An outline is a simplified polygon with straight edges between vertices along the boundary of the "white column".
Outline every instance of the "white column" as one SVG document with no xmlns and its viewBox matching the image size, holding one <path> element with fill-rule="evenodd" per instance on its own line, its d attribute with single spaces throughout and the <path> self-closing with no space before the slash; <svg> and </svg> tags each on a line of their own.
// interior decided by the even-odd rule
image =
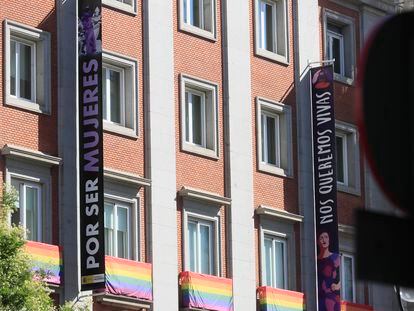
<svg viewBox="0 0 414 311">
<path fill-rule="evenodd" d="M 233 281 L 234 310 L 256 310 L 256 284 L 255 261 L 254 225 L 253 186 L 253 176 L 252 115 L 251 78 L 250 55 L 250 35 L 249 22 L 251 17 L 249 13 L 249 1 L 231 0 L 225 0 L 223 11 L 223 26 L 225 34 L 224 51 L 226 65 L 224 72 L 225 79 L 226 111 L 227 118 L 226 123 L 226 138 L 228 144 L 226 158 L 228 163 L 227 176 L 227 195 L 232 197 L 230 224 L 230 265 Z"/>
<path fill-rule="evenodd" d="M 147 192 L 149 220 L 148 222 L 149 244 L 153 267 L 153 311 L 178 310 L 178 266 L 177 243 L 176 198 L 175 112 L 174 91 L 173 40 L 173 14 L 172 1 L 158 0 L 145 0 L 144 5 L 144 39 L 145 53 L 144 57 L 145 65 L 145 103 L 146 125 L 145 131 L 146 139 L 146 176 L 152 180 L 152 185 Z"/>
</svg>

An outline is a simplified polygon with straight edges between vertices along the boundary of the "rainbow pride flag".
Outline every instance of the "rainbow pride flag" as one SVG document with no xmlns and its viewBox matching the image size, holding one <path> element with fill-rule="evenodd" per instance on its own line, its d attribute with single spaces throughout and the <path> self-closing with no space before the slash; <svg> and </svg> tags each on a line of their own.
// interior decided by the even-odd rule
<svg viewBox="0 0 414 311">
<path fill-rule="evenodd" d="M 232 280 L 209 275 L 205 275 L 186 271 L 181 273 L 180 272 L 179 281 L 181 286 L 182 302 L 183 307 L 192 308 L 198 308 L 206 310 L 219 311 L 233 311 L 233 305 Z"/>
<path fill-rule="evenodd" d="M 342 301 L 341 304 L 341 311 L 373 311 L 373 307 L 366 305 L 358 304 L 345 301 Z"/>
<path fill-rule="evenodd" d="M 25 252 L 29 255 L 32 262 L 32 270 L 35 271 L 44 270 L 47 274 L 45 281 L 58 285 L 62 284 L 61 283 L 62 259 L 61 252 L 59 246 L 51 245 L 39 242 L 27 241 L 25 245 Z"/>
<path fill-rule="evenodd" d="M 106 291 L 111 294 L 125 296 L 139 299 L 152 300 L 152 265 L 148 263 L 138 262 L 130 260 L 108 256 L 105 256 L 106 276 Z"/>
<path fill-rule="evenodd" d="M 291 291 L 264 286 L 257 289 L 259 299 L 260 311 L 301 311 L 305 310 L 304 294 L 303 293 Z"/>
</svg>

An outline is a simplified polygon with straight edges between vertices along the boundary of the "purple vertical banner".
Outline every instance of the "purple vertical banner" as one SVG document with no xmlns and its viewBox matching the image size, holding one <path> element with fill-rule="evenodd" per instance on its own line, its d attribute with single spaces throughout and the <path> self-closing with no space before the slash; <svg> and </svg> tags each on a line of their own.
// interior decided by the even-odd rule
<svg viewBox="0 0 414 311">
<path fill-rule="evenodd" d="M 78 55 L 79 111 L 79 158 L 80 180 L 80 230 L 81 252 L 81 290 L 88 290 L 101 289 L 105 287 L 104 217 L 104 191 L 103 168 L 103 143 L 102 114 L 102 50 L 101 17 L 101 0 L 79 0 L 78 5 Z"/>
<path fill-rule="evenodd" d="M 318 303 L 319 311 L 340 311 L 340 262 L 338 234 L 337 205 L 336 162 L 336 147 L 335 124 L 333 89 L 333 66 L 324 66 L 322 67 L 312 68 L 310 74 L 311 84 L 313 143 L 313 163 L 314 197 L 316 233 L 317 257 L 318 297 Z"/>
</svg>

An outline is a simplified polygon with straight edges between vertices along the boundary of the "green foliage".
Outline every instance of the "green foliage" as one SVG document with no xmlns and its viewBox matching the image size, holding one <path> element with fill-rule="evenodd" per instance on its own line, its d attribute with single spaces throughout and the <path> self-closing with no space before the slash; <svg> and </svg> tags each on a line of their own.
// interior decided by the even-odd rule
<svg viewBox="0 0 414 311">
<path fill-rule="evenodd" d="M 5 311 L 48 311 L 55 310 L 46 284 L 42 281 L 44 275 L 35 275 L 30 268 L 30 259 L 28 255 L 24 253 L 23 247 L 25 243 L 23 228 L 8 225 L 8 213 L 13 212 L 17 198 L 17 192 L 10 186 L 4 184 L 0 205 L 0 310 Z"/>
<path fill-rule="evenodd" d="M 71 302 L 66 302 L 64 305 L 60 306 L 59 311 L 89 311 L 88 307 L 77 307 Z"/>
</svg>

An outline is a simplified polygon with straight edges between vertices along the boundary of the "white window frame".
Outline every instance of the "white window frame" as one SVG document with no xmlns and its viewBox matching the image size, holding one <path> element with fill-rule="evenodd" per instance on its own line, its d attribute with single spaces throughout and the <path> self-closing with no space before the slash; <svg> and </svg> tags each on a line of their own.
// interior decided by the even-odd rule
<svg viewBox="0 0 414 311">
<path fill-rule="evenodd" d="M 356 126 L 342 121 L 336 120 L 335 123 L 335 136 L 339 136 L 343 137 L 344 145 L 344 153 L 346 153 L 344 156 L 344 176 L 345 182 L 343 183 L 337 181 L 337 190 L 343 192 L 359 196 L 361 195 L 360 174 L 360 165 L 359 142 L 359 137 Z"/>
<path fill-rule="evenodd" d="M 333 55 L 333 47 L 332 40 L 334 39 L 338 39 L 340 44 L 339 49 L 340 47 L 340 60 L 339 58 L 340 64 L 340 70 L 339 75 L 344 76 L 345 74 L 345 62 L 344 53 L 345 55 L 344 46 L 344 37 L 342 34 L 327 30 L 327 34 L 328 54 L 328 59 L 332 60 L 334 58 Z M 339 60 L 334 60 L 337 61 Z"/>
<path fill-rule="evenodd" d="M 348 300 L 346 300 L 344 296 L 343 299 L 344 300 L 355 303 L 356 301 L 356 294 L 355 265 L 355 258 L 352 254 L 343 252 L 342 254 L 341 252 L 341 290 L 344 294 L 345 293 L 344 288 L 345 284 L 344 280 L 345 272 L 344 257 L 346 257 L 351 258 L 352 266 L 352 293 L 353 297 L 352 301 Z"/>
<path fill-rule="evenodd" d="M 342 132 L 343 133 L 336 133 L 335 137 L 340 137 L 342 140 L 342 146 L 343 150 L 342 154 L 343 160 L 343 167 L 342 167 L 344 174 L 344 181 L 342 182 L 338 180 L 337 183 L 346 186 L 348 186 L 348 151 L 347 153 L 348 147 L 348 141 L 347 143 L 348 138 L 346 134 Z"/>
<path fill-rule="evenodd" d="M 210 274 L 214 274 L 216 270 L 215 267 L 216 266 L 215 261 L 215 251 L 214 247 L 215 241 L 215 225 L 213 221 L 193 217 L 189 217 L 187 221 L 187 228 L 189 223 L 194 223 L 197 227 L 197 241 L 198 249 L 190 250 L 189 243 L 189 236 L 187 240 L 188 247 L 188 251 L 187 255 L 189 259 L 191 253 L 195 256 L 196 262 L 196 273 L 203 273 L 199 270 L 201 270 L 201 242 L 200 225 L 209 227 L 209 237 L 210 241 L 209 246 L 209 252 L 212 256 L 212 258 L 209 258 L 209 266 Z"/>
<path fill-rule="evenodd" d="M 180 5 L 179 8 L 179 16 L 180 14 L 179 22 L 179 26 L 180 30 L 208 39 L 212 41 L 216 41 L 217 39 L 216 29 L 217 9 L 216 0 L 211 0 L 211 31 L 205 29 L 204 20 L 204 9 L 200 9 L 200 19 L 202 27 L 197 27 L 189 23 L 185 19 L 185 13 L 189 14 L 190 7 L 191 6 L 187 5 L 187 12 L 183 12 L 185 7 L 184 2 L 194 1 L 192 0 L 179 0 Z M 205 0 L 200 0 L 201 4 Z"/>
<path fill-rule="evenodd" d="M 350 85 L 353 85 L 356 71 L 356 45 L 355 22 L 353 18 L 325 8 L 323 10 L 323 18 L 324 40 L 325 52 L 324 50 L 325 59 L 329 59 L 330 55 L 332 55 L 329 50 L 330 45 L 328 43 L 329 38 L 327 33 L 338 33 L 328 30 L 328 24 L 331 24 L 342 29 L 343 49 L 342 70 L 343 74 L 334 73 L 334 79 L 339 82 Z"/>
<path fill-rule="evenodd" d="M 182 150 L 192 153 L 215 159 L 219 159 L 219 149 L 218 110 L 218 85 L 212 82 L 196 78 L 186 75 L 180 75 L 181 85 L 181 146 Z M 199 145 L 186 141 L 187 134 L 186 129 L 186 97 L 185 95 L 187 91 L 196 92 L 199 94 L 203 94 L 204 100 L 204 117 L 205 123 L 203 127 L 204 129 L 203 145 Z"/>
<path fill-rule="evenodd" d="M 12 35 L 10 41 L 14 41 L 16 44 L 16 79 L 15 84 L 16 95 L 12 95 L 10 92 L 10 96 L 23 101 L 34 102 L 36 97 L 36 47 L 35 43 L 25 39 L 16 37 Z M 22 44 L 30 47 L 31 49 L 31 92 L 30 99 L 26 99 L 20 96 L 20 83 L 18 83 L 20 76 L 20 65 L 18 56 L 20 52 L 20 47 Z M 9 56 L 12 57 L 12 55 Z M 11 83 L 10 86 L 11 88 Z"/>
<path fill-rule="evenodd" d="M 214 236 L 214 251 L 213 253 L 214 259 L 210 262 L 214 263 L 213 272 L 211 275 L 220 276 L 221 274 L 221 266 L 220 237 L 220 210 L 219 207 L 216 216 L 211 216 L 207 215 L 194 211 L 184 208 L 183 211 L 183 230 L 182 235 L 184 242 L 184 266 L 184 271 L 190 271 L 189 258 L 190 251 L 189 247 L 188 226 L 188 222 L 193 219 L 201 221 L 206 221 L 211 223 L 214 227 Z M 188 202 L 191 202 L 191 200 L 184 200 Z"/>
<path fill-rule="evenodd" d="M 114 215 L 113 224 L 114 229 L 113 242 L 112 240 L 113 246 L 113 252 L 115 253 L 109 256 L 120 258 L 118 252 L 118 241 L 117 237 L 118 221 L 118 209 L 126 209 L 127 211 L 127 241 L 126 258 L 124 259 L 131 259 L 132 249 L 132 243 L 131 220 L 131 216 L 130 216 L 132 208 L 131 206 L 126 206 L 126 204 L 123 204 L 119 202 L 111 200 L 106 200 L 105 203 L 110 204 L 113 206 L 113 217 Z"/>
<path fill-rule="evenodd" d="M 289 65 L 289 27 L 288 0 L 255 0 L 255 53 L 258 55 L 286 65 Z M 265 32 L 263 31 L 264 23 L 262 16 L 262 3 L 268 4 L 273 7 L 272 29 L 273 41 L 273 51 L 270 51 L 262 46 L 265 36 Z M 284 44 L 283 47 L 284 53 L 278 53 L 278 47 L 278 28 L 283 24 L 283 40 Z M 281 7 L 283 14 L 283 21 L 278 21 L 278 16 L 277 12 Z"/>
<path fill-rule="evenodd" d="M 27 177 L 21 178 L 15 176 L 11 177 L 11 183 L 14 187 L 13 183 L 19 183 L 19 189 L 15 189 L 18 191 L 19 195 L 20 222 L 20 225 L 27 230 L 26 205 L 26 188 L 35 188 L 38 192 L 37 209 L 36 214 L 37 212 L 37 238 L 37 242 L 43 242 L 43 214 L 44 210 L 43 197 L 43 188 L 42 184 L 36 181 L 32 180 L 28 180 Z M 24 235 L 25 239 L 27 239 L 27 233 L 25 230 Z M 9 220 L 11 223 L 11 214 Z"/>
<path fill-rule="evenodd" d="M 13 106 L 38 113 L 51 114 L 51 34 L 39 29 L 9 20 L 4 20 L 5 30 L 4 34 L 5 50 L 4 65 L 5 71 L 4 82 L 5 88 L 5 105 Z M 11 95 L 11 41 L 14 41 L 31 46 L 31 76 L 32 83 L 31 90 L 31 100 L 19 97 L 17 87 L 16 88 L 16 95 Z"/>
<path fill-rule="evenodd" d="M 120 108 L 120 121 L 119 123 L 111 121 L 111 106 L 110 87 L 106 89 L 106 103 L 102 103 L 106 106 L 106 116 L 104 116 L 104 121 L 114 124 L 125 127 L 125 73 L 123 68 L 117 67 L 110 64 L 104 64 L 103 67 L 105 73 L 105 77 L 102 78 L 106 80 L 106 86 L 110 85 L 110 71 L 114 71 L 119 73 L 120 77 L 120 104 L 119 102 Z"/>
<path fill-rule="evenodd" d="M 283 263 L 284 269 L 283 274 L 284 280 L 284 284 L 282 289 L 288 289 L 288 265 L 287 256 L 288 250 L 287 235 L 282 233 L 270 231 L 270 230 L 263 229 L 262 232 L 261 255 L 261 281 L 263 286 L 270 286 L 277 289 L 276 284 L 268 285 L 265 284 L 266 269 L 265 250 L 265 239 L 268 238 L 272 239 L 273 259 L 275 259 L 275 242 L 279 242 L 283 244 L 283 248 L 284 252 L 283 257 Z M 276 279 L 277 272 L 275 269 L 272 278 L 275 283 Z M 273 262 L 273 266 L 275 266 L 275 262 Z"/>
<path fill-rule="evenodd" d="M 122 11 L 126 13 L 129 13 L 135 15 L 137 14 L 137 5 L 136 0 L 131 0 L 131 4 L 125 3 L 123 2 L 125 1 L 113 0 L 102 0 L 102 4 L 103 4 L 109 7 L 113 7 L 114 8 Z"/>
<path fill-rule="evenodd" d="M 103 61 L 103 67 L 123 73 L 121 76 L 121 88 L 120 93 L 121 97 L 121 124 L 115 123 L 105 119 L 103 121 L 103 127 L 105 131 L 111 132 L 125 136 L 134 138 L 138 138 L 138 96 L 137 92 L 138 88 L 137 83 L 138 79 L 137 76 L 138 64 L 137 60 L 117 53 L 111 52 L 105 50 L 102 55 Z"/>
<path fill-rule="evenodd" d="M 201 144 L 199 145 L 194 142 L 194 134 L 192 129 L 193 109 L 193 102 L 190 98 L 190 96 L 186 96 L 189 99 L 188 104 L 186 101 L 186 110 L 188 108 L 188 113 L 189 121 L 188 127 L 189 131 L 185 133 L 189 137 L 188 142 L 185 136 L 186 143 L 201 147 L 206 148 L 207 123 L 206 118 L 206 94 L 202 92 L 190 88 L 186 88 L 185 93 L 191 94 L 191 98 L 194 95 L 199 96 L 201 99 L 200 105 L 201 115 Z"/>
<path fill-rule="evenodd" d="M 139 197 L 133 198 L 128 198 L 122 194 L 113 194 L 113 191 L 109 191 L 105 190 L 104 197 L 104 201 L 108 203 L 118 205 L 123 208 L 128 208 L 128 221 L 127 225 L 128 229 L 128 258 L 125 258 L 129 260 L 140 261 L 140 253 L 139 232 L 140 228 L 139 226 L 140 222 L 139 217 L 140 217 L 139 208 L 140 202 Z M 114 245 L 115 255 L 118 251 L 116 237 L 114 237 L 115 242 Z M 114 221 L 114 228 L 116 228 L 115 220 Z M 114 218 L 116 218 L 114 213 Z M 115 208 L 114 211 L 115 214 Z"/>
<path fill-rule="evenodd" d="M 292 144 L 292 125 L 291 106 L 259 97 L 256 100 L 256 109 L 257 147 L 257 161 L 259 170 L 268 173 L 285 177 L 293 177 Z M 278 141 L 276 149 L 279 149 L 279 155 L 276 156 L 279 158 L 279 166 L 278 166 L 262 161 L 262 144 L 266 142 L 262 142 L 262 114 L 275 115 L 279 116 L 279 126 Z"/>
<path fill-rule="evenodd" d="M 280 167 L 280 157 L 281 159 L 280 152 L 281 152 L 280 147 L 280 115 L 264 110 L 262 110 L 261 115 L 261 126 L 262 126 L 265 138 L 262 142 L 263 146 L 264 154 L 263 153 L 260 161 L 266 165 L 272 165 L 270 166 Z M 267 133 L 268 135 L 267 126 L 267 122 L 266 122 L 268 118 L 273 118 L 275 121 L 275 131 L 276 129 L 275 138 L 275 162 L 277 163 L 273 164 L 269 163 L 268 154 L 268 144 Z M 265 122 L 262 122 L 264 118 Z"/>
</svg>

